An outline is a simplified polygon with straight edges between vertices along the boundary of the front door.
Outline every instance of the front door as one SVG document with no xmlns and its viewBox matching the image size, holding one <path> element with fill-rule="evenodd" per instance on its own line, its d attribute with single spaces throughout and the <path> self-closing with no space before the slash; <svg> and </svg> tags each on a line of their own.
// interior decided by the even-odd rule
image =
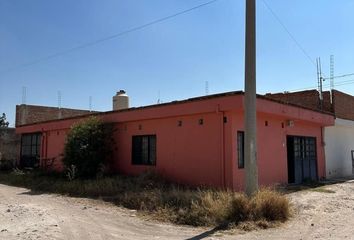
<svg viewBox="0 0 354 240">
<path fill-rule="evenodd" d="M 317 181 L 317 165 L 316 142 L 316 137 L 291 136 L 287 136 L 288 165 L 288 183 L 301 183 L 305 181 Z"/>
</svg>

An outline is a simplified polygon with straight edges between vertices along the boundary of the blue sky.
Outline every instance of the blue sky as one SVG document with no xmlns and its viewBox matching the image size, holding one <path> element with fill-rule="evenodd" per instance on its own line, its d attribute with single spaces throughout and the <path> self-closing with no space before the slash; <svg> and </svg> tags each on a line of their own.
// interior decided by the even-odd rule
<svg viewBox="0 0 354 240">
<path fill-rule="evenodd" d="M 103 111 L 110 110 L 112 106 L 112 97 L 118 89 L 125 89 L 130 97 L 132 106 L 141 106 L 156 103 L 160 92 L 160 97 L 163 102 L 188 98 L 205 94 L 205 82 L 209 81 L 209 94 L 244 89 L 244 32 L 245 0 L 220 0 L 207 6 L 136 32 L 27 67 L 16 67 L 22 64 L 102 38 L 203 3 L 208 0 L 60 0 L 55 1 L 39 0 L 0 0 L 0 113 L 5 112 L 13 125 L 16 105 L 22 103 L 22 86 L 27 88 L 26 104 L 57 106 L 57 92 L 60 91 L 62 96 L 62 107 L 89 109 L 89 96 L 92 96 L 93 110 Z M 354 73 L 354 14 L 354 0 L 299 0 L 295 1 L 273 0 L 265 0 L 313 60 L 321 56 L 325 75 L 329 75 L 329 57 L 332 53 L 335 57 L 335 75 Z M 257 0 L 257 91 L 261 93 L 293 90 L 317 85 L 315 67 L 293 41 L 261 0 Z M 335 87 L 340 90 L 354 95 L 354 83 Z M 343 81 L 354 79 L 353 77 L 336 80 Z"/>
</svg>

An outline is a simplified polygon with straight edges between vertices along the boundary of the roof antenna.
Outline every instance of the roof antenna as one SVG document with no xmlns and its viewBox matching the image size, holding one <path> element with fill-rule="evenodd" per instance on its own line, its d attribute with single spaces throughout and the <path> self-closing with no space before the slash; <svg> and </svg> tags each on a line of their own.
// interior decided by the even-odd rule
<svg viewBox="0 0 354 240">
<path fill-rule="evenodd" d="M 92 109 L 92 96 L 89 96 L 89 110 L 91 113 Z"/>
<path fill-rule="evenodd" d="M 334 88 L 334 55 L 330 55 L 330 101 L 332 104 L 333 100 L 332 91 Z"/>
<path fill-rule="evenodd" d="M 209 82 L 207 81 L 205 81 L 205 95 L 209 95 Z"/>
<path fill-rule="evenodd" d="M 62 91 L 58 90 L 57 95 L 58 100 L 57 98 L 58 102 L 58 108 L 61 109 L 61 105 L 62 97 L 61 92 Z"/>
<path fill-rule="evenodd" d="M 158 94 L 157 104 L 160 104 L 161 102 L 160 95 L 160 91 L 159 89 Z"/>
</svg>

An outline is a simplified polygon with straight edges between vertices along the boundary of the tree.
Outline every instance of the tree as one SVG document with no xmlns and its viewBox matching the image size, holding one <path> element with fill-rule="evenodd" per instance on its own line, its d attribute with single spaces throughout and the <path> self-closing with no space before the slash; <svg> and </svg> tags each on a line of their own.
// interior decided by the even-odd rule
<svg viewBox="0 0 354 240">
<path fill-rule="evenodd" d="M 64 154 L 63 163 L 67 169 L 75 168 L 76 170 L 77 177 L 82 178 L 88 178 L 95 177 L 100 170 L 101 167 L 105 165 L 110 153 L 110 139 L 111 132 L 108 125 L 103 123 L 96 117 L 91 117 L 74 125 L 73 125 L 69 133 L 68 133 L 64 149 Z"/>
<path fill-rule="evenodd" d="M 9 123 L 6 119 L 6 114 L 4 113 L 3 112 L 1 117 L 0 115 L 0 128 L 7 128 L 9 125 Z"/>
</svg>

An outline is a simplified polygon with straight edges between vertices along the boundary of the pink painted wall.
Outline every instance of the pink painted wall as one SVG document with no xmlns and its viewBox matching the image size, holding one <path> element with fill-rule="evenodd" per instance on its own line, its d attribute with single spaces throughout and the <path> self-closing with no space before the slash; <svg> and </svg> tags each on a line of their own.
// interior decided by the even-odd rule
<svg viewBox="0 0 354 240">
<path fill-rule="evenodd" d="M 56 130 L 46 131 L 42 136 L 42 141 L 43 145 L 41 147 L 42 151 L 41 151 L 43 154 L 41 158 L 42 166 L 43 164 L 44 158 L 46 159 L 50 159 L 54 158 L 53 166 L 52 164 L 51 168 L 55 170 L 60 171 L 64 170 L 64 168 L 61 159 L 62 161 L 62 153 L 63 153 L 66 136 L 68 129 L 60 129 Z"/>
<path fill-rule="evenodd" d="M 236 134 L 238 130 L 243 130 L 243 95 L 235 94 L 236 95 L 183 102 L 178 104 L 164 105 L 125 111 L 109 112 L 97 115 L 104 121 L 115 123 L 114 137 L 116 141 L 114 155 L 112 161 L 114 170 L 126 174 L 138 174 L 148 170 L 154 170 L 173 181 L 193 185 L 205 185 L 219 187 L 223 186 L 237 190 L 243 189 L 244 183 L 244 169 L 237 169 L 237 149 Z M 287 160 L 286 135 L 314 136 L 317 140 L 318 176 L 324 176 L 324 156 L 321 137 L 321 126 L 334 125 L 333 116 L 259 98 L 257 102 L 258 118 L 258 152 L 259 180 L 262 185 L 267 185 L 287 182 Z M 66 134 L 72 124 L 82 119 L 79 118 L 63 120 L 25 126 L 16 129 L 18 133 L 24 133 L 42 131 L 44 135 L 41 153 L 43 158 L 57 157 L 62 153 Z M 139 166 L 131 164 L 132 136 L 156 134 L 157 144 L 157 151 L 156 166 Z M 295 122 L 295 126 L 282 128 L 282 124 L 290 119 Z M 61 159 L 57 158 L 55 169 L 62 170 Z M 199 119 L 203 119 L 204 124 L 199 126 Z M 178 126 L 178 121 L 182 121 L 182 126 Z M 263 123 L 268 120 L 268 127 Z M 228 119 L 224 124 L 224 117 Z"/>
<path fill-rule="evenodd" d="M 221 185 L 222 177 L 220 156 L 221 158 L 221 140 L 220 129 L 222 126 L 220 123 L 222 114 L 210 114 L 205 114 L 162 119 L 156 120 L 145 120 L 118 124 L 120 130 L 115 133 L 115 138 L 117 142 L 117 149 L 115 152 L 115 169 L 126 174 L 137 174 L 148 169 L 154 169 L 167 178 L 177 182 L 185 183 L 195 185 L 206 185 L 217 186 Z M 139 166 L 131 164 L 132 135 L 156 135 L 157 143 L 157 157 L 156 166 Z M 204 124 L 199 126 L 199 119 L 203 118 Z M 177 126 L 178 121 L 182 121 L 182 127 Z M 141 125 L 141 130 L 138 129 Z"/>
<path fill-rule="evenodd" d="M 287 136 L 296 136 L 315 137 L 317 146 L 317 173 L 319 178 L 325 177 L 325 160 L 324 151 L 322 143 L 321 127 L 316 124 L 299 120 L 295 120 L 294 126 L 291 127 L 287 126 L 286 121 L 288 118 L 259 113 L 258 115 L 257 128 L 258 139 L 257 146 L 258 150 L 257 155 L 259 180 L 259 184 L 266 186 L 277 184 L 286 184 L 288 180 L 287 151 Z M 233 189 L 242 190 L 244 186 L 244 169 L 238 169 L 237 162 L 238 162 L 236 150 L 233 156 L 234 169 L 235 169 L 233 177 Z M 233 119 L 233 145 L 235 149 L 237 145 L 236 136 L 237 131 L 244 130 L 242 114 L 234 114 Z M 268 122 L 268 126 L 264 126 L 266 121 Z M 282 123 L 284 124 L 284 128 L 282 128 Z"/>
</svg>

